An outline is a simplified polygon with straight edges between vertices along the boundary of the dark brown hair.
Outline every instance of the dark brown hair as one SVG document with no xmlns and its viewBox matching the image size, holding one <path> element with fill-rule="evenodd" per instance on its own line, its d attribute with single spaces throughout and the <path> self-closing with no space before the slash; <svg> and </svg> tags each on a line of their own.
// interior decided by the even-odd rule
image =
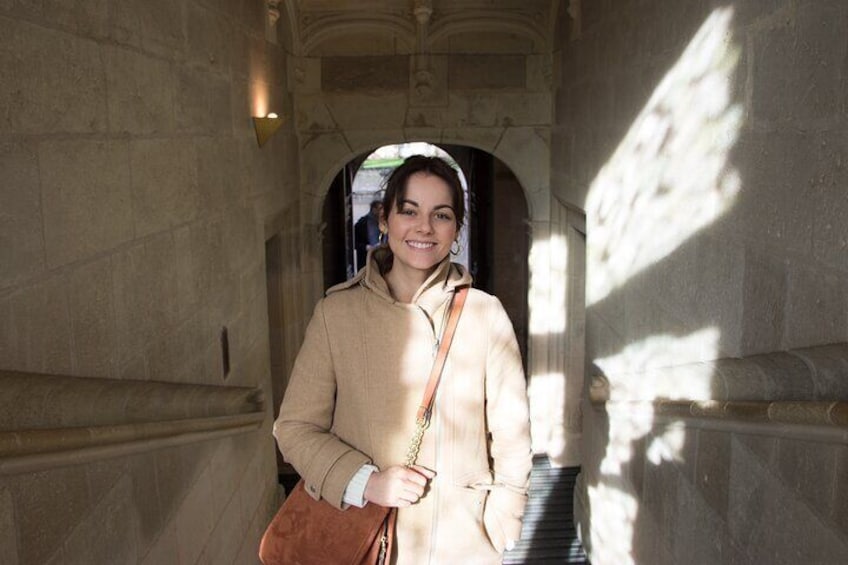
<svg viewBox="0 0 848 565">
<path fill-rule="evenodd" d="M 457 231 L 462 227 L 465 214 L 464 195 L 462 185 L 457 171 L 443 159 L 438 157 L 428 157 L 420 155 L 414 155 L 409 157 L 391 173 L 386 182 L 383 200 L 383 214 L 387 217 L 393 205 L 398 213 L 402 210 L 402 203 L 405 198 L 409 179 L 413 174 L 422 173 L 433 175 L 443 180 L 449 187 L 452 199 L 452 205 L 456 219 Z"/>
</svg>

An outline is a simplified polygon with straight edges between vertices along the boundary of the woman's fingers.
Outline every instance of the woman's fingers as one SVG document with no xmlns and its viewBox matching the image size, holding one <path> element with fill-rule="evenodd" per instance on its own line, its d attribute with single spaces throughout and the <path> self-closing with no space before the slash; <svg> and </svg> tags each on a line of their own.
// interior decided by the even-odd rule
<svg viewBox="0 0 848 565">
<path fill-rule="evenodd" d="M 407 468 L 414 471 L 418 474 L 422 476 L 428 481 L 436 476 L 435 471 L 429 469 L 418 465 L 413 465 Z"/>
<path fill-rule="evenodd" d="M 430 479 L 434 477 L 435 473 L 425 468 L 416 466 L 412 467 L 395 466 L 382 471 L 375 472 L 370 477 L 365 490 L 365 496 L 366 500 L 385 506 L 393 506 L 404 507 L 416 503 L 422 496 Z"/>
</svg>

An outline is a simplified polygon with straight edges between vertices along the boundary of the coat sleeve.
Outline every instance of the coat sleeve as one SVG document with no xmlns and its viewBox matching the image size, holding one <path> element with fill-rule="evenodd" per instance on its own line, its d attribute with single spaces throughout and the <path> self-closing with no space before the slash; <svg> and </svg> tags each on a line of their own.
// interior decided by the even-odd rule
<svg viewBox="0 0 848 565">
<path fill-rule="evenodd" d="M 486 530 L 493 545 L 499 551 L 504 551 L 507 540 L 518 541 L 521 531 L 521 520 L 526 505 L 530 471 L 532 466 L 529 414 L 526 384 L 520 353 L 512 325 L 499 300 L 493 297 L 489 312 L 489 343 L 486 365 L 486 417 L 490 440 L 489 453 L 493 464 L 494 486 L 487 499 L 483 517 Z"/>
<path fill-rule="evenodd" d="M 351 479 L 363 464 L 370 463 L 369 457 L 348 445 L 331 432 L 335 407 L 336 381 L 324 311 L 323 299 L 316 306 L 312 319 L 308 325 L 303 343 L 296 359 L 273 432 L 280 450 L 286 460 L 292 464 L 304 480 L 306 490 L 315 500 L 322 498 L 341 510 L 344 491 Z"/>
</svg>

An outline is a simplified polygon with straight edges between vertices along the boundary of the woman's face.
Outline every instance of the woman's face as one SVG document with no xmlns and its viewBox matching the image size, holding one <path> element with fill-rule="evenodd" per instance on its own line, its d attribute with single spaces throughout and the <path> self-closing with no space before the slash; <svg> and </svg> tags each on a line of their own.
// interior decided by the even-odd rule
<svg viewBox="0 0 848 565">
<path fill-rule="evenodd" d="M 449 253 L 453 242 L 457 234 L 456 216 L 453 209 L 451 190 L 447 183 L 438 176 L 422 172 L 411 175 L 408 180 L 404 199 L 390 208 L 387 219 L 388 239 L 389 246 L 394 256 L 392 270 L 400 269 L 406 274 L 427 276 Z"/>
</svg>

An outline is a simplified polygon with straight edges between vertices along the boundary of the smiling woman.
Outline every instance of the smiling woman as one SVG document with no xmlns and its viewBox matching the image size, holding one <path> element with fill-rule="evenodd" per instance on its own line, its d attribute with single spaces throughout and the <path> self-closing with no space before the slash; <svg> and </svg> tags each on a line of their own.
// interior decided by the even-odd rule
<svg viewBox="0 0 848 565">
<path fill-rule="evenodd" d="M 302 477 L 311 496 L 339 508 L 372 504 L 398 509 L 391 563 L 502 563 L 502 553 L 518 540 L 526 501 L 531 460 L 528 404 L 521 358 L 511 322 L 498 299 L 479 290 L 470 288 L 443 370 L 434 407 L 424 420 L 427 432 L 416 436 L 421 449 L 416 465 L 406 465 L 408 439 L 415 433 L 419 402 L 428 383 L 428 371 L 443 343 L 450 343 L 447 321 L 456 295 L 471 285 L 471 276 L 462 265 L 451 262 L 451 250 L 465 218 L 464 193 L 457 172 L 441 158 L 414 155 L 394 170 L 387 181 L 380 226 L 387 234 L 387 244 L 369 250 L 366 266 L 351 280 L 331 288 L 315 308 L 273 431 L 281 451 Z"/>
</svg>

